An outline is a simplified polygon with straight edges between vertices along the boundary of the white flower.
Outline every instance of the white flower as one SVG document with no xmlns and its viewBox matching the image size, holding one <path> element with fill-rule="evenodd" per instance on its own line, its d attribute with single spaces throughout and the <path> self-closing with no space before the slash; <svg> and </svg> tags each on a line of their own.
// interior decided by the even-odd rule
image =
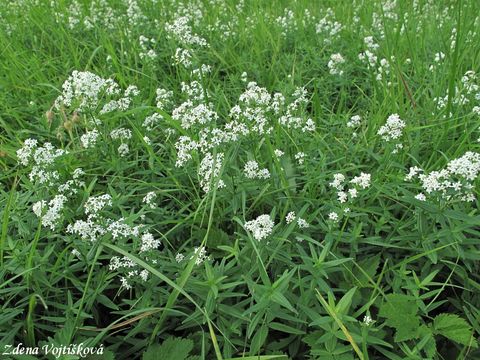
<svg viewBox="0 0 480 360">
<path fill-rule="evenodd" d="M 41 217 L 43 213 L 43 209 L 46 208 L 47 205 L 45 200 L 40 200 L 42 201 L 35 202 L 32 207 L 32 209 L 34 213 L 37 217 Z"/>
<path fill-rule="evenodd" d="M 350 121 L 347 122 L 347 127 L 351 128 L 354 127 L 359 127 L 357 126 L 361 125 L 361 120 L 362 120 L 360 116 L 359 115 L 355 115 L 350 118 Z"/>
<path fill-rule="evenodd" d="M 104 79 L 88 71 L 82 72 L 75 70 L 65 82 L 62 86 L 62 93 L 55 101 L 54 106 L 59 111 L 62 105 L 68 108 L 76 106 L 75 110 L 81 112 L 85 110 L 94 110 L 97 106 L 102 95 L 112 95 L 120 93 L 120 88 L 118 84 L 111 79 Z"/>
<path fill-rule="evenodd" d="M 334 180 L 330 183 L 328 184 L 332 187 L 338 190 L 342 190 L 343 188 L 343 182 L 345 181 L 345 177 L 344 175 L 340 173 L 336 173 L 335 175 L 334 173 Z"/>
<path fill-rule="evenodd" d="M 201 265 L 204 261 L 208 259 L 208 256 L 206 255 L 206 251 L 205 247 L 195 247 L 194 252 L 194 254 L 189 258 L 192 259 L 195 257 L 196 257 L 195 262 L 196 265 Z"/>
<path fill-rule="evenodd" d="M 20 163 L 25 166 L 29 165 L 28 164 L 34 149 L 37 147 L 37 141 L 38 140 L 29 138 L 25 140 L 23 147 L 19 149 L 16 153 L 18 158 L 19 163 Z"/>
<path fill-rule="evenodd" d="M 330 74 L 335 75 L 339 75 L 339 76 L 343 75 L 344 71 L 341 68 L 345 61 L 341 54 L 337 53 L 331 55 L 330 60 L 327 65 L 329 69 Z"/>
<path fill-rule="evenodd" d="M 388 117 L 386 124 L 381 127 L 378 131 L 377 134 L 382 136 L 383 139 L 388 142 L 392 140 L 399 139 L 402 135 L 403 130 L 406 125 L 404 121 L 400 119 L 399 114 L 393 114 Z"/>
<path fill-rule="evenodd" d="M 423 201 L 426 201 L 426 196 L 422 193 L 417 194 L 415 197 L 417 200 Z"/>
<path fill-rule="evenodd" d="M 119 128 L 111 131 L 110 135 L 113 140 L 118 140 L 116 139 L 124 140 L 131 139 L 132 135 L 131 129 Z"/>
<path fill-rule="evenodd" d="M 335 212 L 331 212 L 328 214 L 329 220 L 330 220 L 334 222 L 337 222 L 339 218 L 338 214 Z"/>
<path fill-rule="evenodd" d="M 363 323 L 367 326 L 369 326 L 374 323 L 374 322 L 370 315 L 365 315 L 363 321 Z"/>
<path fill-rule="evenodd" d="M 305 153 L 301 152 L 299 152 L 294 156 L 298 163 L 298 164 L 302 165 L 304 163 Z"/>
<path fill-rule="evenodd" d="M 275 148 L 274 153 L 277 157 L 280 157 L 284 155 L 284 152 L 282 150 L 276 149 Z"/>
<path fill-rule="evenodd" d="M 274 223 L 269 215 L 265 214 L 259 216 L 254 220 L 250 220 L 244 224 L 244 228 L 252 233 L 252 235 L 255 239 L 259 241 L 269 236 L 272 232 L 274 225 Z"/>
<path fill-rule="evenodd" d="M 139 276 L 143 281 L 147 281 L 149 274 L 148 270 L 145 269 L 143 270 L 139 273 Z"/>
<path fill-rule="evenodd" d="M 410 181 L 415 177 L 421 172 L 422 172 L 422 169 L 416 166 L 409 168 L 409 172 L 405 177 L 405 181 Z"/>
<path fill-rule="evenodd" d="M 96 129 L 95 129 L 91 131 L 87 131 L 86 133 L 82 135 L 80 139 L 83 147 L 86 148 L 90 148 L 94 147 L 100 134 L 99 133 Z"/>
<path fill-rule="evenodd" d="M 154 201 L 156 197 L 156 193 L 152 191 L 146 194 L 142 201 L 146 204 L 152 209 L 156 207 Z"/>
<path fill-rule="evenodd" d="M 293 211 L 292 211 L 287 214 L 285 220 L 286 218 L 286 223 L 289 224 L 295 220 L 296 216 L 295 212 Z"/>
<path fill-rule="evenodd" d="M 247 162 L 244 167 L 244 173 L 247 178 L 252 179 L 258 178 L 259 179 L 267 179 L 270 177 L 270 173 L 268 169 L 264 168 L 265 169 L 259 169 L 259 166 L 257 162 L 252 160 Z"/>
<path fill-rule="evenodd" d="M 94 196 L 90 196 L 87 200 L 84 206 L 85 210 L 85 214 L 90 215 L 94 217 L 98 216 L 99 212 L 108 206 L 112 206 L 112 202 L 111 197 L 109 194 L 102 194 L 104 195 Z"/>
<path fill-rule="evenodd" d="M 151 115 L 147 117 L 146 117 L 142 125 L 144 127 L 149 131 L 152 131 L 157 124 L 160 123 L 161 120 L 163 120 L 163 116 L 158 113 L 155 113 Z"/>
<path fill-rule="evenodd" d="M 128 144 L 124 143 L 122 143 L 118 148 L 117 150 L 119 154 L 121 157 L 125 157 L 129 152 L 129 148 Z"/>
<path fill-rule="evenodd" d="M 48 208 L 45 214 L 41 215 L 42 223 L 43 227 L 49 227 L 54 230 L 59 221 L 61 217 L 65 202 L 68 200 L 64 195 L 56 195 L 48 204 Z M 44 205 L 44 201 L 40 206 L 35 206 L 34 212 L 37 211 L 36 214 L 38 213 L 42 214 Z"/>
<path fill-rule="evenodd" d="M 177 253 L 175 257 L 176 262 L 180 263 L 181 262 L 185 259 L 185 256 L 183 254 L 179 253 Z"/>
<path fill-rule="evenodd" d="M 365 189 L 369 187 L 370 185 L 371 176 L 370 174 L 361 172 L 361 174 L 360 175 L 353 178 L 350 182 L 361 187 L 363 189 Z"/>
<path fill-rule="evenodd" d="M 220 172 L 222 168 L 224 153 L 217 153 L 215 159 L 211 153 L 207 153 L 201 162 L 198 170 L 198 174 L 200 181 L 200 185 L 205 193 L 208 193 L 210 190 L 210 186 L 215 183 L 216 179 L 220 176 Z M 217 183 L 217 188 L 222 188 L 226 186 L 223 180 L 219 179 Z"/>
<path fill-rule="evenodd" d="M 142 235 L 141 240 L 141 247 L 140 252 L 143 252 L 151 250 L 156 249 L 160 246 L 160 242 L 159 240 L 154 238 L 152 234 L 148 232 L 146 232 Z"/>
<path fill-rule="evenodd" d="M 300 229 L 301 228 L 308 228 L 310 225 L 306 220 L 302 218 L 298 218 L 297 223 Z"/>
</svg>

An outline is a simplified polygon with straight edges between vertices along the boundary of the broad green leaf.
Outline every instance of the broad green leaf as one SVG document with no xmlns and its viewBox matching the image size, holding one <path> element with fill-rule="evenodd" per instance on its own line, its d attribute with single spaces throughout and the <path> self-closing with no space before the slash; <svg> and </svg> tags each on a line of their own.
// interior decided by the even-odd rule
<svg viewBox="0 0 480 360">
<path fill-rule="evenodd" d="M 177 338 L 172 337 L 167 339 L 161 344 L 155 344 L 151 346 L 147 349 L 143 355 L 142 360 L 183 360 L 187 358 L 190 352 L 193 348 L 193 341 L 189 339 Z"/>
<path fill-rule="evenodd" d="M 433 330 L 435 334 L 438 334 L 463 345 L 477 347 L 477 342 L 473 337 L 473 333 L 471 328 L 469 324 L 462 318 L 454 314 L 450 314 L 444 313 L 435 317 L 433 324 Z"/>
<path fill-rule="evenodd" d="M 385 324 L 396 329 L 395 341 L 399 342 L 418 338 L 418 330 L 420 326 L 419 316 L 417 316 L 418 308 L 414 298 L 410 296 L 402 294 L 390 294 L 386 296 L 386 301 L 380 306 L 379 316 L 386 318 Z"/>
</svg>

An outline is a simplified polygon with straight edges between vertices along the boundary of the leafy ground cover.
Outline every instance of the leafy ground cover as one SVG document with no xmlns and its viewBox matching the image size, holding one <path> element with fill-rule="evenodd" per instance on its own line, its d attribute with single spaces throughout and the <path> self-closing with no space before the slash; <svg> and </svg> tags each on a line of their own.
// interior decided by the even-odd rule
<svg viewBox="0 0 480 360">
<path fill-rule="evenodd" d="M 480 162 L 478 121 L 480 117 L 480 3 L 476 1 L 289 1 L 69 0 L 61 1 L 19 0 L 0 3 L 0 347 L 71 346 L 104 347 L 103 359 L 479 359 L 480 307 L 478 181 Z M 61 359 L 78 359 L 78 354 L 62 354 Z M 12 354 L 3 358 L 32 359 Z M 38 358 L 54 359 L 52 353 Z"/>
</svg>

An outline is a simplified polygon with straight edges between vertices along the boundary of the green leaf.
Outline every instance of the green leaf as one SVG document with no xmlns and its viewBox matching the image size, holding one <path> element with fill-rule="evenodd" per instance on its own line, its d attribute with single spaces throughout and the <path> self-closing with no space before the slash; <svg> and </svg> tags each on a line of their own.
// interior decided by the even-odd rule
<svg viewBox="0 0 480 360">
<path fill-rule="evenodd" d="M 269 327 L 264 324 L 263 324 L 253 337 L 250 346 L 250 353 L 253 355 L 257 355 L 260 349 L 263 345 L 268 335 L 268 328 Z"/>
<path fill-rule="evenodd" d="M 190 352 L 193 348 L 193 341 L 188 339 L 170 337 L 161 344 L 155 344 L 151 346 L 147 349 L 143 355 L 142 360 L 183 360 L 187 358 Z"/>
<path fill-rule="evenodd" d="M 471 328 L 469 324 L 462 318 L 455 314 L 451 314 L 443 313 L 435 317 L 433 324 L 433 330 L 435 334 L 441 335 L 451 340 L 456 342 L 467 346 L 478 347 L 476 340 L 473 337 L 473 333 Z"/>
<path fill-rule="evenodd" d="M 400 294 L 390 294 L 386 296 L 386 301 L 380 306 L 379 316 L 386 318 L 385 325 L 395 328 L 396 332 L 395 337 L 395 341 L 398 342 L 418 338 L 419 334 L 420 321 L 417 315 L 418 309 L 415 299 L 411 296 Z"/>
</svg>

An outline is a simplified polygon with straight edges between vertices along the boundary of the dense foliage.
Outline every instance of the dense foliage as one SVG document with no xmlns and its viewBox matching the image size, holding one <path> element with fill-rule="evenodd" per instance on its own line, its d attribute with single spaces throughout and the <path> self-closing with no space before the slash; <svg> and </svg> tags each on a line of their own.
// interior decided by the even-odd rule
<svg viewBox="0 0 480 360">
<path fill-rule="evenodd" d="M 78 345 L 106 348 L 102 359 L 423 359 L 480 359 L 477 340 L 480 329 L 480 215 L 478 211 L 480 88 L 480 5 L 479 1 L 389 0 L 379 1 L 67 0 L 55 1 L 21 0 L 0 2 L 0 348 Z M 62 359 L 78 359 L 78 355 L 62 355 Z"/>
</svg>

